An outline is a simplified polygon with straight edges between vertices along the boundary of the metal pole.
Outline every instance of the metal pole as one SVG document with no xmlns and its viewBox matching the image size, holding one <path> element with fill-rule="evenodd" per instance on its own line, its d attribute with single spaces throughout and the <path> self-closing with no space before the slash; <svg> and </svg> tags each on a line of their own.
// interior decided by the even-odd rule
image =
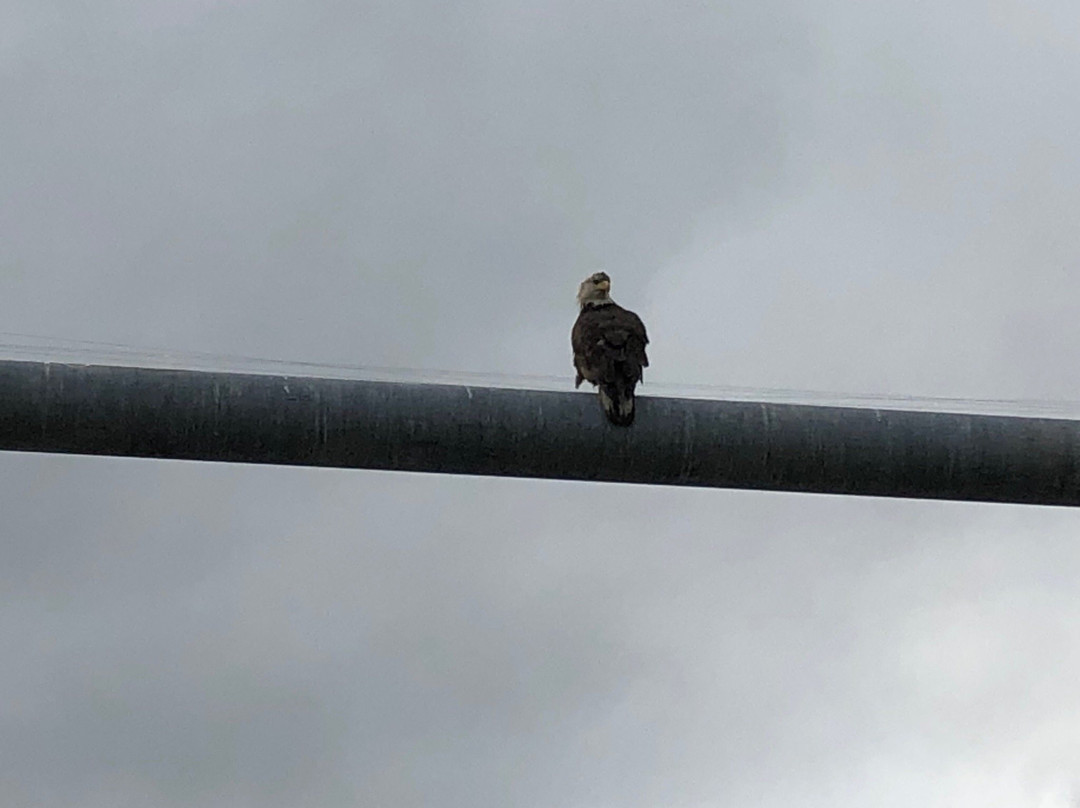
<svg viewBox="0 0 1080 808">
<path fill-rule="evenodd" d="M 620 482 L 1080 506 L 1080 422 L 1067 420 L 645 397 L 639 398 L 636 422 L 629 429 L 608 425 L 593 394 L 395 383 L 0 360 L 0 450 L 48 452 Z"/>
</svg>

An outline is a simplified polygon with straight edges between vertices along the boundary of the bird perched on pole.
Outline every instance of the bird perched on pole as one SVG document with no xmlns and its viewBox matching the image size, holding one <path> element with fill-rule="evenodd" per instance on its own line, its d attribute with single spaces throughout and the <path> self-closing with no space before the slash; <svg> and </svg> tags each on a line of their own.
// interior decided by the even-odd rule
<svg viewBox="0 0 1080 808">
<path fill-rule="evenodd" d="M 579 387 L 582 381 L 588 381 L 597 386 L 600 402 L 608 419 L 615 425 L 628 426 L 634 421 L 634 387 L 643 379 L 643 368 L 649 366 L 645 348 L 648 341 L 644 325 L 636 314 L 616 304 L 609 296 L 611 281 L 605 272 L 596 272 L 581 283 L 577 295 L 580 311 L 571 333 L 574 366 L 577 372 L 575 388 Z"/>
</svg>

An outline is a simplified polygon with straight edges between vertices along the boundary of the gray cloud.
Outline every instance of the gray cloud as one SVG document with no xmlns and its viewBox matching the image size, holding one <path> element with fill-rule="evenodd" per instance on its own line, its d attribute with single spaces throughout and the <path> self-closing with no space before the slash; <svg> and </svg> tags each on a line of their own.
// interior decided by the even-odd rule
<svg viewBox="0 0 1080 808">
<path fill-rule="evenodd" d="M 528 4 L 132 3 L 115 0 L 84 13 L 57 3 L 9 3 L 0 16 L 0 330 L 312 361 L 566 374 L 575 284 L 597 264 L 613 272 L 616 298 L 644 314 L 654 341 L 651 381 L 967 396 L 1075 398 L 1076 176 L 1076 16 L 1065 3 L 935 6 L 754 4 Z M 7 454 L 0 459 L 0 788 L 15 804 L 546 805 L 1068 805 L 1077 779 L 1075 515 L 1058 510 Z"/>
<path fill-rule="evenodd" d="M 249 347 L 251 331 L 280 333 L 275 354 L 317 334 L 327 343 L 345 341 L 383 362 L 402 362 L 410 350 L 450 364 L 485 348 L 481 333 L 521 322 L 515 301 L 572 302 L 563 290 L 596 265 L 618 266 L 632 278 L 643 278 L 685 235 L 699 209 L 774 182 L 782 143 L 782 103 L 808 52 L 795 20 L 776 19 L 766 5 L 752 12 L 689 6 L 675 13 L 654 8 L 509 14 L 500 4 L 437 11 L 403 3 L 393 7 L 214 7 L 176 27 L 106 18 L 59 28 L 59 43 L 16 61 L 7 182 L 20 204 L 12 214 L 8 261 L 22 276 L 33 269 L 38 306 L 61 317 L 89 304 L 98 308 L 126 340 L 195 341 Z M 483 328 L 447 339 L 459 318 L 469 318 Z M 389 309 L 396 311 L 394 330 L 383 326 Z M 322 332 L 328 320 L 350 326 Z"/>
</svg>

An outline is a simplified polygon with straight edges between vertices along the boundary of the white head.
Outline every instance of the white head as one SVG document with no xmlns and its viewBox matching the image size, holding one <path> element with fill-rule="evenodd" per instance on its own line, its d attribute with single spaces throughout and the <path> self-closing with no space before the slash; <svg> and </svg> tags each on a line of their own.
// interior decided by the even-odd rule
<svg viewBox="0 0 1080 808">
<path fill-rule="evenodd" d="M 580 284 L 577 296 L 580 307 L 605 305 L 612 302 L 609 296 L 611 284 L 610 277 L 603 271 L 594 273 Z"/>
</svg>

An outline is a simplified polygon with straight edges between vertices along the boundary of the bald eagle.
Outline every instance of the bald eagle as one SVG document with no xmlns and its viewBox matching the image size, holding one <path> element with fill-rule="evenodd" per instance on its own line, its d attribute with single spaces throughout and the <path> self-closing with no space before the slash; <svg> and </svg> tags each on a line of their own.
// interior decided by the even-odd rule
<svg viewBox="0 0 1080 808">
<path fill-rule="evenodd" d="M 597 386 L 600 402 L 609 420 L 615 425 L 628 426 L 634 421 L 634 387 L 643 379 L 643 368 L 649 366 L 645 348 L 648 341 L 644 325 L 636 314 L 616 304 L 609 296 L 611 281 L 605 272 L 597 272 L 581 283 L 577 296 L 580 312 L 571 332 L 574 365 L 577 372 L 575 388 L 579 387 L 582 381 L 588 381 Z"/>
</svg>

